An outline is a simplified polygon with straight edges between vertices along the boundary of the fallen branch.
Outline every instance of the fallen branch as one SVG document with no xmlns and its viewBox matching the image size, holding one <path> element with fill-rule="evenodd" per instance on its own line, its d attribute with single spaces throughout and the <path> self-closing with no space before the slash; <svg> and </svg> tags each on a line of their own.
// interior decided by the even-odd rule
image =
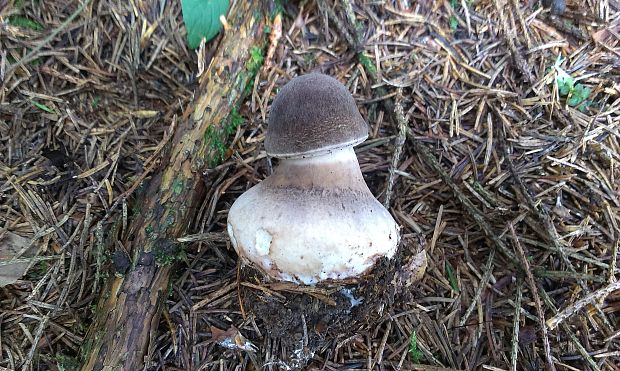
<svg viewBox="0 0 620 371">
<path fill-rule="evenodd" d="M 162 151 L 162 166 L 150 177 L 142 197 L 134 203 L 139 209 L 120 238 L 120 243 L 129 253 L 130 265 L 126 272 L 120 272 L 108 279 L 98 305 L 96 317 L 87 335 L 82 351 L 84 370 L 120 369 L 127 370 L 140 370 L 148 363 L 163 301 L 166 297 L 172 264 L 182 250 L 177 238 L 186 234 L 204 194 L 201 174 L 204 170 L 220 161 L 226 148 L 224 144 L 231 125 L 226 119 L 231 109 L 243 102 L 247 86 L 259 68 L 248 58 L 253 47 L 262 47 L 266 14 L 260 2 L 236 1 L 227 20 L 231 30 L 225 33 L 217 50 L 208 67 L 201 75 L 194 99 L 185 112 L 167 149 Z M 109 239 L 117 245 L 116 236 Z M 113 247 L 108 247 L 109 253 L 113 254 Z"/>
</svg>

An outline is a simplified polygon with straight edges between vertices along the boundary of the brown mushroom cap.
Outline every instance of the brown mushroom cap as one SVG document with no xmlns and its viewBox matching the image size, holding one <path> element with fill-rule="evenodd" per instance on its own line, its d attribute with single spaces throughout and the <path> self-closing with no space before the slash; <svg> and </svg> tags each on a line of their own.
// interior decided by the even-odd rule
<svg viewBox="0 0 620 371">
<path fill-rule="evenodd" d="M 268 130 L 265 142 L 266 151 L 271 156 L 281 158 L 305 157 L 323 153 L 336 149 L 361 143 L 368 137 L 368 127 L 361 115 L 352 96 L 345 86 L 335 79 L 327 75 L 315 73 L 295 77 L 283 87 L 273 102 L 270 113 Z"/>
</svg>

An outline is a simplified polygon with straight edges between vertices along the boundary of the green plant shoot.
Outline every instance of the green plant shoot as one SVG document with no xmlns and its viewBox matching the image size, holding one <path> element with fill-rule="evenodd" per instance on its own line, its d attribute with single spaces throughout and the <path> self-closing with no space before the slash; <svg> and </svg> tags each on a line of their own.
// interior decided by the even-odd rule
<svg viewBox="0 0 620 371">
<path fill-rule="evenodd" d="M 414 330 L 411 335 L 409 341 L 409 353 L 414 363 L 419 363 L 423 357 L 423 353 L 418 349 L 416 331 Z"/>
<path fill-rule="evenodd" d="M 573 107 L 578 106 L 585 102 L 585 104 L 581 107 L 586 107 L 589 103 L 585 101 L 590 97 L 591 89 L 579 83 L 575 84 L 574 78 L 560 67 L 562 60 L 559 56 L 554 65 L 556 72 L 555 84 L 556 82 L 559 94 L 563 97 L 567 97 L 567 104 Z"/>
</svg>

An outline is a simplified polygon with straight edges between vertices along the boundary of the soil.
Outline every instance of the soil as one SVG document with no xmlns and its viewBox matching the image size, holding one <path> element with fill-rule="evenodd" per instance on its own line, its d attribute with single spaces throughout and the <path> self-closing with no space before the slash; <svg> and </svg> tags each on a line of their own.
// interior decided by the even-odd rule
<svg viewBox="0 0 620 371">
<path fill-rule="evenodd" d="M 254 315 L 260 327 L 266 330 L 269 336 L 276 338 L 289 349 L 299 349 L 302 344 L 310 354 L 337 338 L 344 338 L 366 330 L 387 312 L 398 301 L 415 301 L 415 291 L 410 289 L 421 279 L 426 267 L 425 241 L 422 236 L 404 237 L 393 259 L 382 258 L 372 270 L 360 278 L 344 280 L 331 280 L 311 286 L 301 285 L 285 282 L 275 282 L 256 268 L 246 265 L 240 268 L 239 287 L 240 295 L 246 315 Z"/>
</svg>

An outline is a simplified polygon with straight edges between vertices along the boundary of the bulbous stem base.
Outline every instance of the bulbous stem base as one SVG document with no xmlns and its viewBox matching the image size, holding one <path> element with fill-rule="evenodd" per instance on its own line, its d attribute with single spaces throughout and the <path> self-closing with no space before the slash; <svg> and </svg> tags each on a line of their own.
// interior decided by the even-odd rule
<svg viewBox="0 0 620 371">
<path fill-rule="evenodd" d="M 394 256 L 399 239 L 398 227 L 389 213 L 373 196 L 363 179 L 355 153 L 351 146 L 325 155 L 306 158 L 282 160 L 273 174 L 238 198 L 229 211 L 228 231 L 234 246 L 241 258 L 254 264 L 275 279 L 310 284 L 329 279 L 342 279 L 358 276 L 372 267 L 379 258 Z"/>
</svg>

